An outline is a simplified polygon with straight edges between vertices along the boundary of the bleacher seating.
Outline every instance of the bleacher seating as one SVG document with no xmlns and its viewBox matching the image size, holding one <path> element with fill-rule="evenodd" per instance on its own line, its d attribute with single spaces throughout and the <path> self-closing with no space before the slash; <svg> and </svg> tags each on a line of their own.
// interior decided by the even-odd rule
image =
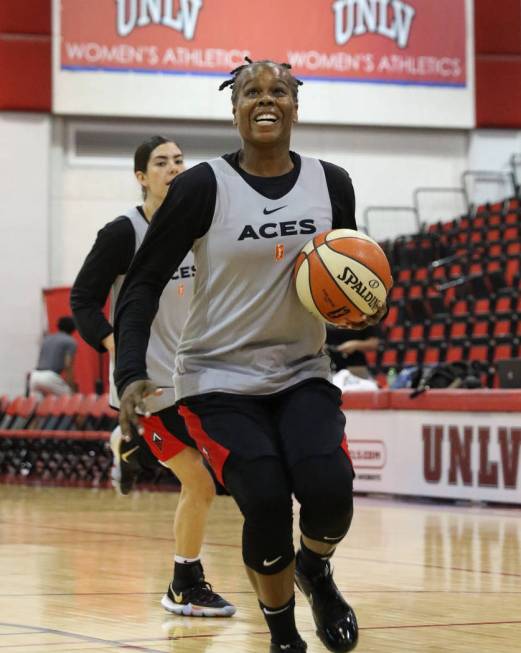
<svg viewBox="0 0 521 653">
<path fill-rule="evenodd" d="M 467 214 L 449 221 L 432 224 L 421 233 L 403 237 L 382 244 L 391 263 L 395 285 L 390 296 L 390 309 L 383 326 L 385 336 L 378 352 L 368 362 L 371 370 L 382 385 L 389 370 L 418 365 L 430 365 L 461 360 L 479 360 L 488 371 L 482 376 L 489 387 L 498 387 L 495 361 L 521 356 L 521 211 L 519 198 L 511 198 L 504 201 L 480 206 Z"/>
<path fill-rule="evenodd" d="M 112 463 L 112 455 L 109 448 L 109 438 L 118 421 L 117 412 L 109 406 L 108 395 L 89 395 L 75 394 L 68 396 L 47 396 L 40 401 L 35 397 L 20 396 L 10 400 L 6 397 L 0 397 L 0 482 L 57 484 L 76 485 L 88 487 L 110 486 L 110 470 Z M 140 476 L 140 487 L 173 489 L 179 487 L 177 479 L 165 468 L 158 464 L 157 468 L 146 468 Z"/>
</svg>

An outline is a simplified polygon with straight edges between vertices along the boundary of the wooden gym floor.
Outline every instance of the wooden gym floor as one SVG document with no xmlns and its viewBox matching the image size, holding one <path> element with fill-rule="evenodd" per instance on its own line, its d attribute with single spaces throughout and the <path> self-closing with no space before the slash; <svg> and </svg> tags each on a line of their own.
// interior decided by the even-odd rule
<svg viewBox="0 0 521 653">
<path fill-rule="evenodd" d="M 267 653 L 268 634 L 242 567 L 240 547 L 241 518 L 230 497 L 218 497 L 211 514 L 204 551 L 206 574 L 216 589 L 237 605 L 238 613 L 231 619 L 198 619 L 171 617 L 158 604 L 170 578 L 173 552 L 171 525 L 177 493 L 136 493 L 129 497 L 118 497 L 110 490 L 94 490 L 0 486 L 0 653 L 110 652 L 179 653 Z M 358 498 L 352 531 L 335 556 L 335 579 L 356 610 L 361 628 L 358 653 L 518 653 L 521 649 L 521 523 L 519 510 L 447 506 Z M 311 653 L 325 651 L 315 635 L 308 605 L 298 596 L 297 621 Z"/>
</svg>

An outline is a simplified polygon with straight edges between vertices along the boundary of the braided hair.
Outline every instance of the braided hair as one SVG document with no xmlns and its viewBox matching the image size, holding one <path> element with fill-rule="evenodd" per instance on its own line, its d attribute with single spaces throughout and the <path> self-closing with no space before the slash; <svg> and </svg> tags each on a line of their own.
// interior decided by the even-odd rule
<svg viewBox="0 0 521 653">
<path fill-rule="evenodd" d="M 250 71 L 259 66 L 274 66 L 281 72 L 286 72 L 289 79 L 289 83 L 293 99 L 298 103 L 298 87 L 302 85 L 302 81 L 296 78 L 289 72 L 293 66 L 287 63 L 278 63 L 271 60 L 266 60 L 252 61 L 249 57 L 245 57 L 246 63 L 239 66 L 230 72 L 231 78 L 223 82 L 219 87 L 220 91 L 230 86 L 232 93 L 231 99 L 234 107 L 236 105 L 237 97 L 240 86 L 240 79 L 245 71 L 250 70 Z"/>
</svg>

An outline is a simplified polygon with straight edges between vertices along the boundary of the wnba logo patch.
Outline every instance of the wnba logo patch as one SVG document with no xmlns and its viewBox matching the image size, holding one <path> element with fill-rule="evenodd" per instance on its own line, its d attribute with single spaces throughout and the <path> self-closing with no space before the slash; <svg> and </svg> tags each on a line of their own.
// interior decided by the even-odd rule
<svg viewBox="0 0 521 653">
<path fill-rule="evenodd" d="M 284 257 L 284 245 L 282 244 L 277 244 L 275 250 L 275 260 L 278 261 L 282 260 Z"/>
<path fill-rule="evenodd" d="M 178 295 L 182 297 L 185 293 L 185 288 L 184 284 L 180 284 L 178 287 Z"/>
</svg>

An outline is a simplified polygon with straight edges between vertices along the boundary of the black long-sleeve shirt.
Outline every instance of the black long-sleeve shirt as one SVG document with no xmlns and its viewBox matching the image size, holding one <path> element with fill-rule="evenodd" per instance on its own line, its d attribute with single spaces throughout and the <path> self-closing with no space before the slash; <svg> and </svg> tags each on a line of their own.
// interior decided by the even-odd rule
<svg viewBox="0 0 521 653">
<path fill-rule="evenodd" d="M 126 273 L 131 263 L 135 249 L 135 232 L 129 219 L 125 216 L 121 216 L 106 225 L 98 232 L 96 240 L 85 260 L 73 284 L 70 302 L 76 325 L 81 336 L 87 343 L 100 352 L 106 351 L 101 341 L 113 332 L 113 327 L 105 316 L 103 310 L 112 286 L 117 277 Z"/>
</svg>

